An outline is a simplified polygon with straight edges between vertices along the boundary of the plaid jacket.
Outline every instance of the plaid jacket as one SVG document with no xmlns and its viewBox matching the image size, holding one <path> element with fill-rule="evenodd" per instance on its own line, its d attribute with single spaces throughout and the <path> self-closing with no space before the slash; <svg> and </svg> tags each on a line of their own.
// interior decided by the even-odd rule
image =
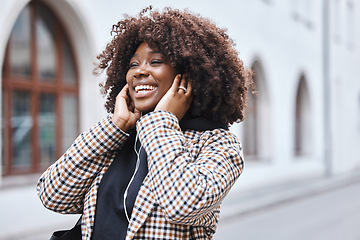
<svg viewBox="0 0 360 240">
<path fill-rule="evenodd" d="M 201 132 L 193 130 L 182 132 L 177 119 L 173 114 L 163 111 L 149 113 L 136 122 L 140 140 L 148 155 L 148 174 L 144 180 L 137 196 L 129 225 L 126 239 L 211 239 L 215 231 L 219 216 L 219 210 L 221 202 L 242 172 L 243 164 L 242 148 L 236 137 L 227 130 L 219 129 Z M 97 192 L 101 179 L 114 158 L 116 152 L 128 136 L 114 125 L 109 117 L 104 119 L 88 131 L 81 134 L 63 156 L 44 172 L 38 182 L 37 188 L 38 194 L 44 206 L 51 210 L 62 213 L 83 213 L 82 222 L 82 231 L 83 239 L 90 240 L 94 223 Z"/>
</svg>

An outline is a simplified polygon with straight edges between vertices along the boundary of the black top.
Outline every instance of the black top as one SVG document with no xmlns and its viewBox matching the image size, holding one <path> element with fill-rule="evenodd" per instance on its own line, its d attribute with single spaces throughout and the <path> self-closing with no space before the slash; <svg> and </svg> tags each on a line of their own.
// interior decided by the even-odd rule
<svg viewBox="0 0 360 240">
<path fill-rule="evenodd" d="M 128 225 L 128 221 L 126 217 L 123 203 L 124 199 L 124 194 L 126 189 L 135 170 L 137 155 L 134 150 L 134 147 L 136 132 L 132 133 L 116 156 L 112 163 L 104 175 L 100 184 L 97 196 L 94 230 L 92 236 L 92 240 L 104 240 L 125 239 Z M 140 156 L 140 163 L 139 168 L 128 190 L 126 202 L 126 208 L 129 218 L 130 218 L 136 197 L 148 170 L 147 165 L 147 159 L 145 150 L 141 147 Z M 141 144 L 138 140 L 136 148 L 138 152 Z"/>
</svg>

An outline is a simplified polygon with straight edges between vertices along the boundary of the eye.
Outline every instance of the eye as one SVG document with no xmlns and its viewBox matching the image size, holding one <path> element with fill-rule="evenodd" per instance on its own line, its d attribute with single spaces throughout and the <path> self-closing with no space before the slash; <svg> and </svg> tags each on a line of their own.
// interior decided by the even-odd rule
<svg viewBox="0 0 360 240">
<path fill-rule="evenodd" d="M 138 66 L 139 64 L 136 62 L 130 62 L 129 67 L 129 68 L 133 68 Z"/>
<path fill-rule="evenodd" d="M 158 65 L 163 63 L 163 60 L 159 59 L 155 59 L 151 61 L 151 64 L 154 65 Z"/>
</svg>

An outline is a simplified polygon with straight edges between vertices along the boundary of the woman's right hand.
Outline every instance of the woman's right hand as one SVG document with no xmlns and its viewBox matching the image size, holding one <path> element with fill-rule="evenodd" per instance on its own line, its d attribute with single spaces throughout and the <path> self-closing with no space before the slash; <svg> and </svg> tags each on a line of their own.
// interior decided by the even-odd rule
<svg viewBox="0 0 360 240">
<path fill-rule="evenodd" d="M 126 132 L 136 127 L 136 122 L 141 116 L 140 111 L 139 111 L 135 108 L 133 103 L 131 99 L 128 94 L 128 85 L 127 83 L 119 93 L 116 98 L 115 106 L 114 111 L 112 118 L 113 123 L 119 128 L 123 131 Z"/>
</svg>

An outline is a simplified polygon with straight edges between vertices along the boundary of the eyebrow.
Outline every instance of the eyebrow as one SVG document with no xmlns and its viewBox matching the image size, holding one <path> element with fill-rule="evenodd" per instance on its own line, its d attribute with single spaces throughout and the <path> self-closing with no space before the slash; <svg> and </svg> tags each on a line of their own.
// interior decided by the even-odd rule
<svg viewBox="0 0 360 240">
<path fill-rule="evenodd" d="M 164 55 L 159 51 L 151 51 L 150 54 L 159 54 Z M 131 57 L 137 57 L 138 55 L 139 54 L 135 54 Z"/>
<path fill-rule="evenodd" d="M 149 53 L 154 54 L 163 54 L 159 51 L 152 51 Z"/>
</svg>

